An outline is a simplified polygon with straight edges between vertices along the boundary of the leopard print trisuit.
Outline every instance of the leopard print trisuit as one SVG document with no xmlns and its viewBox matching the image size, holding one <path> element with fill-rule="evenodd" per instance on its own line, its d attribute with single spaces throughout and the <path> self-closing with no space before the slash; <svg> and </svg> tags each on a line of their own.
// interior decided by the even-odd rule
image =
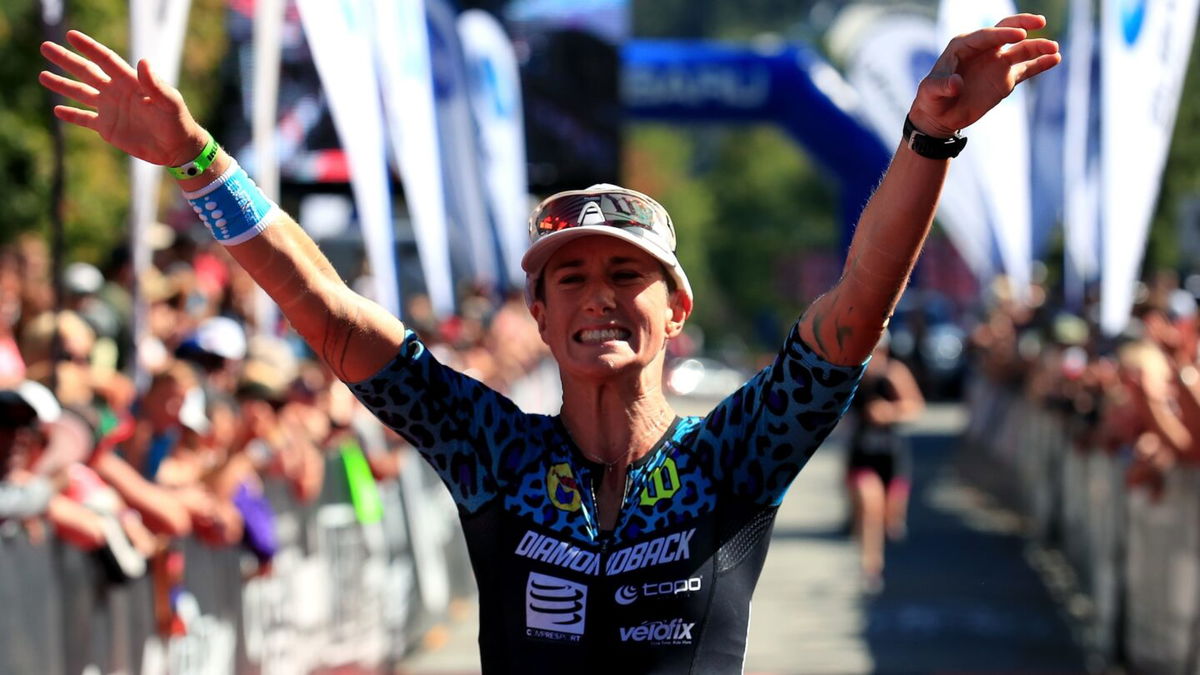
<svg viewBox="0 0 1200 675">
<path fill-rule="evenodd" d="M 439 473 L 458 505 L 479 589 L 481 654 L 485 673 L 741 673 L 744 656 L 750 599 L 760 573 L 777 507 L 795 477 L 847 408 L 863 369 L 827 364 L 801 342 L 794 328 L 775 361 L 705 416 L 678 418 L 650 452 L 629 467 L 626 495 L 614 531 L 602 532 L 597 525 L 594 490 L 606 468 L 584 459 L 558 417 L 523 413 L 507 397 L 439 363 L 411 331 L 396 358 L 373 377 L 351 387 L 372 412 L 412 443 Z"/>
</svg>

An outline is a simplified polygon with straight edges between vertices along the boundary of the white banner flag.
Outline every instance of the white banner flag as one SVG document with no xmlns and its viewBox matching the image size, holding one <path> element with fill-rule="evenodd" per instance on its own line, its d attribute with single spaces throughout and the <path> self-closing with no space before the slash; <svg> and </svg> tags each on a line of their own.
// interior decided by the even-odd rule
<svg viewBox="0 0 1200 675">
<path fill-rule="evenodd" d="M 149 60 L 157 76 L 167 84 L 176 85 L 178 78 L 191 0 L 130 0 L 130 62 L 135 65 L 142 59 Z M 135 277 L 135 299 L 133 315 L 133 332 L 135 349 L 146 335 L 148 310 L 140 286 L 151 263 L 147 233 L 151 225 L 158 220 L 158 198 L 163 172 L 161 167 L 131 157 L 131 192 L 129 234 L 129 245 Z M 135 361 L 135 379 L 140 387 L 147 384 L 140 367 L 140 361 Z"/>
<path fill-rule="evenodd" d="M 445 178 L 446 206 L 453 235 L 451 239 L 451 258 L 461 279 L 487 286 L 494 284 L 499 280 L 497 242 L 483 182 L 478 134 L 468 95 L 468 83 L 464 53 L 458 34 L 457 10 L 451 0 L 425 0 L 429 22 L 440 148 Z"/>
<path fill-rule="evenodd" d="M 168 84 L 175 85 L 178 81 L 182 53 L 191 0 L 131 0 L 130 7 L 131 33 L 131 61 L 135 66 L 140 59 L 149 60 L 159 78 Z M 131 218 L 130 239 L 135 271 L 139 274 L 150 264 L 150 253 L 145 244 L 147 228 L 157 220 L 157 198 L 163 174 L 162 168 L 131 157 Z"/>
<path fill-rule="evenodd" d="M 1030 187 L 1028 112 L 1023 90 L 1019 87 L 965 132 L 970 140 L 968 148 L 956 162 L 969 163 L 974 167 L 987 208 L 1003 266 L 1010 279 L 1017 298 L 1027 297 L 1032 267 L 1031 239 L 1032 235 Z M 939 41 L 943 46 L 956 35 L 994 25 L 1003 18 L 1017 12 L 1012 0 L 942 0 L 939 7 L 938 24 Z"/>
<path fill-rule="evenodd" d="M 1093 108 L 1093 73 L 1095 50 L 1095 30 L 1092 0 L 1071 0 L 1065 63 L 1067 70 L 1066 114 L 1062 168 L 1064 188 L 1063 223 L 1065 266 L 1064 289 L 1070 303 L 1075 306 L 1082 306 L 1085 284 L 1097 278 L 1100 270 L 1099 227 L 1099 175 L 1098 138 L 1093 137 L 1093 129 L 1097 128 L 1096 112 Z"/>
<path fill-rule="evenodd" d="M 282 47 L 282 35 L 285 7 L 285 0 L 255 0 L 254 9 L 252 111 L 252 137 L 254 156 L 254 179 L 262 191 L 272 200 L 279 200 L 279 160 L 276 140 L 277 128 L 279 84 Z"/>
<path fill-rule="evenodd" d="M 846 12 L 832 34 L 831 43 L 835 44 L 838 58 L 844 62 L 848 80 L 859 92 L 862 103 L 860 110 L 868 124 L 890 148 L 899 142 L 900 132 L 920 82 L 931 68 L 940 52 L 935 23 L 930 17 L 915 12 L 871 7 Z M 937 211 L 937 219 L 961 257 L 981 284 L 985 284 L 997 273 L 996 249 L 974 165 L 956 160 L 952 165 Z"/>
<path fill-rule="evenodd" d="M 254 8 L 254 62 L 252 116 L 252 136 L 254 152 L 254 179 L 262 191 L 272 200 L 279 201 L 279 160 L 276 139 L 279 80 L 282 47 L 281 38 L 284 15 L 284 0 L 256 0 Z M 254 306 L 256 331 L 260 334 L 274 334 L 279 318 L 279 308 L 261 287 L 257 287 Z"/>
<path fill-rule="evenodd" d="M 1128 323 L 1136 282 L 1157 197 L 1196 27 L 1199 0 L 1103 0 L 1101 24 L 1102 44 L 1102 206 L 1101 328 L 1108 335 L 1118 334 Z"/>
<path fill-rule="evenodd" d="M 352 187 L 373 283 L 370 295 L 386 309 L 399 317 L 400 306 L 395 261 L 395 243 L 386 157 L 384 123 L 372 46 L 373 3 L 368 0 L 297 0 L 301 20 L 341 144 L 346 152 Z"/>
<path fill-rule="evenodd" d="M 527 183 L 524 126 L 518 66 L 512 43 L 498 20 L 486 11 L 474 9 L 463 12 L 458 21 L 458 28 L 466 59 L 470 85 L 470 97 L 479 133 L 484 183 L 503 255 L 507 284 L 517 286 L 523 283 L 524 273 L 520 266 L 520 260 L 528 246 L 527 219 L 530 208 Z"/>
<path fill-rule="evenodd" d="M 435 312 L 444 317 L 454 313 L 455 297 L 448 247 L 448 237 L 443 168 L 439 148 L 428 33 L 424 0 L 396 0 L 379 4 L 375 31 L 376 51 L 379 60 L 384 109 L 390 132 L 390 149 L 401 176 L 428 296 Z"/>
</svg>

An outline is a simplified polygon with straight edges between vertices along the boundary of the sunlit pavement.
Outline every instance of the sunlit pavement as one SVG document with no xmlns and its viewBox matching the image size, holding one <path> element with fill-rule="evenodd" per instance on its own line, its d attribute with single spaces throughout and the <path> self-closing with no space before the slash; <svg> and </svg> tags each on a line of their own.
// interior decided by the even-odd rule
<svg viewBox="0 0 1200 675">
<path fill-rule="evenodd" d="M 887 549 L 886 587 L 880 595 L 865 601 L 859 590 L 856 549 L 845 533 L 846 510 L 842 479 L 842 449 L 836 434 L 806 467 L 780 508 L 769 555 L 753 601 L 746 672 L 758 675 L 955 672 L 1084 673 L 1084 661 L 1059 610 L 1026 560 L 1026 548 L 1011 518 L 956 479 L 948 467 L 964 418 L 959 406 L 931 406 L 924 418 L 912 427 L 916 464 L 908 539 Z M 430 636 L 429 648 L 404 663 L 403 675 L 462 675 L 479 672 L 474 606 L 467 605 L 459 619 Z M 680 414 L 703 412 L 698 403 L 676 402 Z"/>
</svg>

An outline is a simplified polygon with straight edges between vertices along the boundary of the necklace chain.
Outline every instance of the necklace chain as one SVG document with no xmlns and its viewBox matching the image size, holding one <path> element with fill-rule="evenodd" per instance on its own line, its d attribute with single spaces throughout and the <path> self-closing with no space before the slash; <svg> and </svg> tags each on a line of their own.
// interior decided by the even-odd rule
<svg viewBox="0 0 1200 675">
<path fill-rule="evenodd" d="M 610 462 L 600 459 L 592 455 L 585 451 L 580 447 L 578 450 L 585 458 L 594 463 L 606 466 L 606 471 L 612 471 L 615 466 L 622 460 L 619 458 Z M 627 453 L 625 457 L 627 459 L 630 453 Z"/>
<path fill-rule="evenodd" d="M 612 461 L 606 461 L 595 456 L 587 452 L 580 446 L 576 443 L 576 447 L 585 458 L 593 463 L 602 465 L 606 467 L 606 471 L 612 471 L 617 464 L 623 459 L 628 460 L 631 455 L 633 454 L 631 450 L 627 452 L 624 458 L 619 458 Z M 670 422 L 668 422 L 668 427 L 670 426 Z"/>
</svg>

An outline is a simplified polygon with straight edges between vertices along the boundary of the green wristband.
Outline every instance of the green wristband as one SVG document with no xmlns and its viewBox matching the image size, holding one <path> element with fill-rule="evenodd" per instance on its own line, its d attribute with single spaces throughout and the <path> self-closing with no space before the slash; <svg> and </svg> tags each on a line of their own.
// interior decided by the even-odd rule
<svg viewBox="0 0 1200 675">
<path fill-rule="evenodd" d="M 215 140 L 210 136 L 208 141 L 198 156 L 191 161 L 177 167 L 166 167 L 168 171 L 175 179 L 182 180 L 199 176 L 212 164 L 216 157 L 219 147 Z"/>
</svg>

